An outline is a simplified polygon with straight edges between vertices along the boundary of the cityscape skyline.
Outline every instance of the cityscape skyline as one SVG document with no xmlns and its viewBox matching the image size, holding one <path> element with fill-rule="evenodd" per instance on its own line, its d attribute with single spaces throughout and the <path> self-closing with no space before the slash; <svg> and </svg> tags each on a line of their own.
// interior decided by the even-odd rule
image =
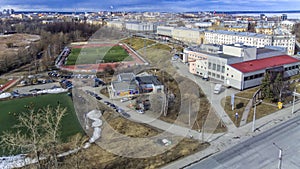
<svg viewBox="0 0 300 169">
<path fill-rule="evenodd" d="M 44 1 L 46 0 L 38 1 L 31 0 L 25 1 L 17 0 L 13 1 L 9 1 L 1 0 L 0 3 L 2 9 L 12 8 L 18 11 L 67 11 L 71 12 L 78 11 L 88 11 L 92 12 L 101 11 L 146 11 L 169 12 L 180 12 L 203 11 L 280 11 L 299 10 L 298 6 L 300 5 L 300 2 L 295 0 L 252 0 L 244 1 L 218 0 L 214 0 L 210 1 L 206 0 L 168 0 L 156 1 L 154 2 L 150 1 L 146 2 L 141 0 L 114 1 L 106 0 L 100 2 L 89 0 L 80 0 L 66 1 L 52 0 Z"/>
</svg>

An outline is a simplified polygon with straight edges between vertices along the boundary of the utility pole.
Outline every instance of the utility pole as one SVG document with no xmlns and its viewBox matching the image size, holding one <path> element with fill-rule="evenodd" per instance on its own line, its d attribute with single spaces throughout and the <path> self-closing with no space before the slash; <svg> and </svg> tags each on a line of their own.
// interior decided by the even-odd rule
<svg viewBox="0 0 300 169">
<path fill-rule="evenodd" d="M 191 124 L 190 111 L 190 107 L 191 103 L 190 105 L 191 102 L 189 100 L 189 127 Z"/>
<path fill-rule="evenodd" d="M 254 105 L 253 121 L 252 126 L 252 132 L 255 132 L 255 124 L 256 116 L 255 118 L 256 114 L 256 102 Z"/>
<path fill-rule="evenodd" d="M 282 163 L 282 150 L 283 152 L 282 148 L 277 145 L 278 144 L 273 143 L 274 146 L 279 149 L 279 153 L 278 160 L 279 158 L 278 165 L 277 169 L 281 169 Z"/>
</svg>

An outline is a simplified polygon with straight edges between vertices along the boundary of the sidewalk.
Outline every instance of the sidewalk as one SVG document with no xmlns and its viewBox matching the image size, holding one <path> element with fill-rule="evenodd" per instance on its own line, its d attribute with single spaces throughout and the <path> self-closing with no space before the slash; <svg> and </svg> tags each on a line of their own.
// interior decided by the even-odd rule
<svg viewBox="0 0 300 169">
<path fill-rule="evenodd" d="M 259 134 L 294 117 L 300 115 L 300 102 L 295 104 L 295 112 L 293 115 L 291 112 L 292 110 L 292 106 L 282 109 L 274 113 L 256 120 L 256 124 L 255 125 L 256 131 L 252 133 L 252 123 L 247 124 L 234 130 L 230 131 L 223 136 L 216 140 L 210 142 L 211 145 L 206 149 L 202 151 L 197 153 L 181 159 L 168 164 L 168 165 L 162 167 L 163 169 L 167 169 L 184 168 L 190 165 L 214 154 L 224 150 L 229 149 L 235 145 L 250 138 Z"/>
</svg>

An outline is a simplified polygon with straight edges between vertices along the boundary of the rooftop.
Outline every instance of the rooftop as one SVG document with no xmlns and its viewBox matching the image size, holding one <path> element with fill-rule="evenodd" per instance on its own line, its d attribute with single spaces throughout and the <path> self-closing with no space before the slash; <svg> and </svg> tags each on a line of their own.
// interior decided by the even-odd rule
<svg viewBox="0 0 300 169">
<path fill-rule="evenodd" d="M 119 91 L 125 91 L 132 90 L 136 90 L 137 86 L 135 82 L 133 81 L 124 81 L 118 82 L 120 81 L 114 81 L 113 83 L 112 81 L 112 86 L 114 90 Z"/>
<path fill-rule="evenodd" d="M 267 58 L 254 60 L 239 63 L 231 64 L 230 66 L 244 73 L 247 73 L 265 69 L 268 68 L 280 66 L 287 64 L 295 63 L 299 62 L 299 60 L 290 56 L 286 55 L 282 55 L 278 56 L 275 56 Z"/>
<path fill-rule="evenodd" d="M 122 73 L 117 75 L 118 81 L 130 81 L 134 79 L 135 77 L 136 76 L 132 73 Z"/>
<path fill-rule="evenodd" d="M 248 32 L 237 32 L 229 31 L 221 30 L 218 30 L 214 31 L 205 31 L 208 32 L 222 34 L 230 35 L 245 36 L 253 37 L 262 38 L 269 37 L 269 35 L 261 34 L 254 33 Z"/>
<path fill-rule="evenodd" d="M 158 85 L 162 85 L 162 83 L 158 80 L 156 76 L 138 76 L 140 77 L 136 77 L 136 79 L 139 83 L 140 84 L 149 84 Z"/>
</svg>

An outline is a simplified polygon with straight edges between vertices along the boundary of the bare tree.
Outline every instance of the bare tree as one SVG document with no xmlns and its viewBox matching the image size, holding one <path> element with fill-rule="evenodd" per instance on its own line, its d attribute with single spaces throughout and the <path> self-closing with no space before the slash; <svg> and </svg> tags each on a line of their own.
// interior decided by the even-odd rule
<svg viewBox="0 0 300 169">
<path fill-rule="evenodd" d="M 25 113 L 23 112 L 18 118 L 19 124 L 15 126 L 18 130 L 15 132 L 5 132 L 1 137 L 1 146 L 15 153 L 21 151 L 21 153 L 27 153 L 28 155 L 32 155 L 37 162 L 35 165 L 38 169 L 43 168 L 50 168 L 49 166 L 56 168 L 58 168 L 57 157 L 59 151 L 57 148 L 60 142 L 59 137 L 60 125 L 62 118 L 66 113 L 66 108 L 62 108 L 58 106 L 54 109 L 49 106 L 45 108 L 37 110 L 29 106 L 29 111 Z"/>
</svg>

